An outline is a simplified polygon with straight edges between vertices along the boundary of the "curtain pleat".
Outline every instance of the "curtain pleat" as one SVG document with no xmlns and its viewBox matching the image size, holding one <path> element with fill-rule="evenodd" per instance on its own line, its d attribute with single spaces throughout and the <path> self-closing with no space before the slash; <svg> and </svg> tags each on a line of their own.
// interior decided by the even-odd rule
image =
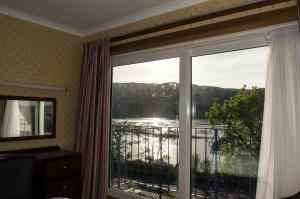
<svg viewBox="0 0 300 199">
<path fill-rule="evenodd" d="M 276 199 L 297 193 L 300 189 L 300 36 L 298 27 L 294 26 L 286 28 L 272 31 L 268 33 L 267 37 L 270 48 L 270 52 L 267 73 L 267 79 L 265 93 L 265 102 L 262 137 L 260 154 L 257 189 L 256 199 Z"/>
<path fill-rule="evenodd" d="M 4 116 L 5 112 L 6 104 L 7 101 L 3 99 L 1 100 L 0 101 L 0 134 L 1 136 L 1 132 Z"/>
<path fill-rule="evenodd" d="M 109 39 L 103 39 L 84 44 L 84 49 L 82 61 L 81 77 L 79 103 L 80 103 L 79 108 L 78 129 L 76 149 L 77 151 L 82 153 L 82 163 L 83 178 L 82 199 L 106 199 L 106 195 L 108 183 L 108 146 L 109 124 L 109 113 L 110 107 L 109 103 L 110 95 L 110 85 L 111 71 L 109 63 L 110 51 L 109 53 L 110 43 Z"/>
</svg>

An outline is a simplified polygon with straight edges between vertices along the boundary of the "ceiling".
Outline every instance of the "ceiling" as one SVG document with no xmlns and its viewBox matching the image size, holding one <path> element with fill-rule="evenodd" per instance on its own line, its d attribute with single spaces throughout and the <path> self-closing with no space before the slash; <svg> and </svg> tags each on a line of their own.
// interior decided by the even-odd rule
<svg viewBox="0 0 300 199">
<path fill-rule="evenodd" d="M 160 14 L 203 2 L 208 0 L 0 0 L 0 10 L 9 10 L 9 14 L 15 11 L 20 15 L 27 15 L 31 18 L 42 20 L 45 19 L 48 23 L 52 22 L 58 25 L 67 27 L 74 30 L 79 31 L 87 30 L 114 22 L 117 22 L 118 20 L 130 17 L 131 21 L 140 19 L 142 15 L 145 17 L 151 17 L 152 14 Z"/>
</svg>

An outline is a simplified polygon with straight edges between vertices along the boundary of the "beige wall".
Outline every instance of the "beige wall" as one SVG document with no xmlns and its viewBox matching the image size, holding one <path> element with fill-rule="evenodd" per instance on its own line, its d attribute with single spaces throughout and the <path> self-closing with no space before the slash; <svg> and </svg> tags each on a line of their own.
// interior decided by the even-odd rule
<svg viewBox="0 0 300 199">
<path fill-rule="evenodd" d="M 102 37 L 110 37 L 110 38 L 138 31 L 170 23 L 176 21 L 178 21 L 197 16 L 218 11 L 218 10 L 222 10 L 245 4 L 249 2 L 249 0 L 211 0 L 206 2 L 198 4 L 170 12 L 156 16 L 139 21 L 128 24 L 121 26 L 105 31 L 97 33 L 84 37 L 84 42 L 89 41 L 101 38 Z"/>
<path fill-rule="evenodd" d="M 9 88 L 0 87 L 0 95 L 7 95 L 29 96 L 42 97 L 50 97 L 57 98 L 57 137 L 53 139 L 46 139 L 29 141 L 7 142 L 0 142 L 0 150 L 6 150 L 48 146 L 57 145 L 67 149 L 73 149 L 74 145 L 75 125 L 77 106 L 80 75 L 80 69 L 82 50 L 82 38 L 58 31 L 10 17 L 4 15 L 0 15 L 0 81 L 14 82 L 50 86 L 67 87 L 68 91 L 66 92 L 49 91 L 29 89 Z"/>
</svg>

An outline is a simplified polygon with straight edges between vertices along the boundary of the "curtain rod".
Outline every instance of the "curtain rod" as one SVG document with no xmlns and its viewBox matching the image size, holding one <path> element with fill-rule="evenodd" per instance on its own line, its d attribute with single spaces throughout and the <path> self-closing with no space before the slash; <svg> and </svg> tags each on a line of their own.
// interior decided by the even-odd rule
<svg viewBox="0 0 300 199">
<path fill-rule="evenodd" d="M 0 81 L 0 87 L 7 87 L 20 88 L 37 89 L 44 90 L 59 91 L 66 92 L 67 90 L 67 88 L 65 87 L 46 86 L 40 85 L 26 84 L 20 83 L 16 83 L 10 82 Z"/>
<path fill-rule="evenodd" d="M 286 27 L 295 26 L 299 22 L 295 21 L 291 21 L 293 22 L 290 22 L 274 25 L 261 28 L 254 29 L 240 32 L 223 35 L 217 36 L 201 39 L 190 41 L 180 43 L 176 44 L 153 48 L 147 49 L 131 52 L 114 55 L 111 55 L 111 58 L 115 59 L 121 57 L 121 58 L 125 56 L 140 56 L 141 53 L 149 53 L 161 50 L 166 50 L 178 48 L 183 49 L 181 48 L 190 47 L 197 47 L 205 45 L 212 45 L 215 43 L 221 43 L 229 41 L 233 39 L 235 40 L 239 38 L 243 39 L 246 37 L 250 37 L 265 36 L 266 32 Z"/>
<path fill-rule="evenodd" d="M 145 30 L 135 32 L 127 34 L 117 37 L 111 39 L 111 47 L 118 46 L 151 38 L 178 32 L 195 28 L 228 21 L 254 15 L 265 13 L 270 11 L 274 11 L 297 6 L 295 1 L 290 0 L 282 0 L 278 2 L 266 1 L 259 1 L 252 4 L 247 4 L 243 6 L 239 7 L 235 7 L 230 9 L 220 11 L 210 15 L 204 15 L 191 18 L 185 20 L 180 22 L 175 22 L 164 25 L 159 26 Z M 300 0 L 296 1 L 300 3 Z M 241 10 L 241 8 L 245 8 Z"/>
</svg>

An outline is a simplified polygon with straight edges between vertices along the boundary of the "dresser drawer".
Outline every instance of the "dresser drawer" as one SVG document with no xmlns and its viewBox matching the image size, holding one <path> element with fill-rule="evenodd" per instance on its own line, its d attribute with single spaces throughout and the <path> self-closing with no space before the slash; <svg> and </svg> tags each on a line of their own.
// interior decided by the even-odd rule
<svg viewBox="0 0 300 199">
<path fill-rule="evenodd" d="M 67 178 L 59 180 L 52 181 L 47 183 L 46 187 L 47 193 L 47 198 L 54 197 L 66 197 L 75 196 L 78 195 L 79 197 L 81 192 L 80 187 L 80 178 L 78 177 L 74 177 L 72 178 Z"/>
<path fill-rule="evenodd" d="M 49 180 L 64 177 L 74 175 L 82 175 L 80 174 L 81 168 L 81 164 L 80 157 L 76 157 L 72 158 L 69 158 L 60 160 L 56 160 L 48 161 L 46 164 L 46 174 L 47 180 Z"/>
</svg>

